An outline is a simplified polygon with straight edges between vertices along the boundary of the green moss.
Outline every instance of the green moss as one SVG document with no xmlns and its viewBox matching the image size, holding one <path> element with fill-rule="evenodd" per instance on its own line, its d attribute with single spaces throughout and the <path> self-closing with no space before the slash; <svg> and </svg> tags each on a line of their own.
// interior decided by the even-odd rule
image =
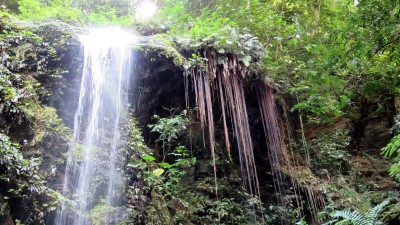
<svg viewBox="0 0 400 225">
<path fill-rule="evenodd" d="M 64 71 L 60 62 L 64 55 L 68 54 L 72 44 L 77 40 L 69 26 L 59 22 L 46 22 L 39 24 L 35 24 L 18 20 L 6 13 L 0 11 L 0 44 L 3 52 L 0 81 L 0 120 L 5 121 L 1 123 L 0 130 L 7 135 L 17 147 L 8 158 L 13 159 L 13 169 L 7 170 L 8 174 L 1 173 L 0 176 L 6 176 L 4 193 L 11 196 L 13 204 L 21 205 L 21 208 L 12 209 L 10 213 L 15 220 L 28 221 L 33 224 L 43 224 L 43 216 L 45 212 L 54 211 L 58 202 L 58 193 L 50 189 L 50 183 L 59 175 L 57 166 L 65 166 L 58 163 L 62 157 L 62 153 L 67 151 L 70 138 L 70 131 L 58 115 L 56 109 L 45 105 L 46 100 L 53 92 L 54 88 L 60 80 L 60 75 Z"/>
<path fill-rule="evenodd" d="M 57 51 L 67 50 L 68 47 L 74 44 L 78 44 L 79 42 L 78 38 L 75 33 L 73 29 L 78 29 L 60 21 L 54 20 L 49 20 L 40 23 L 33 28 L 33 32 L 43 37 L 43 41 L 53 46 Z M 57 54 L 52 54 L 55 55 Z"/>
<path fill-rule="evenodd" d="M 72 153 L 74 157 L 78 160 L 83 160 L 85 156 L 85 151 L 89 151 L 91 155 L 96 155 L 98 152 L 97 148 L 94 146 L 89 147 L 78 143 L 73 143 L 73 151 Z M 68 153 L 66 153 L 65 152 L 64 157 L 66 157 Z"/>
<path fill-rule="evenodd" d="M 347 183 L 344 179 L 338 179 L 334 181 L 323 185 L 322 184 L 322 189 L 329 199 L 327 200 L 339 198 L 339 202 L 335 202 L 335 206 L 338 208 L 348 208 L 362 212 L 368 211 L 371 207 L 371 203 L 368 197 L 358 192 L 353 188 L 349 185 Z"/>
<path fill-rule="evenodd" d="M 115 213 L 116 212 L 116 208 L 112 206 L 102 203 L 101 203 L 97 205 L 90 211 L 90 219 L 92 220 L 92 224 L 95 225 L 99 225 L 108 224 L 107 221 L 108 223 L 107 217 L 111 214 Z"/>
<path fill-rule="evenodd" d="M 175 45 L 169 38 L 169 36 L 165 34 L 157 34 L 157 35 L 142 37 L 140 40 L 140 44 L 134 47 L 134 49 L 139 51 L 143 51 L 148 54 L 151 53 L 155 54 L 159 57 L 164 57 L 168 59 L 172 59 L 175 65 L 177 66 L 181 66 L 185 63 L 185 58 L 180 54 Z"/>
<path fill-rule="evenodd" d="M 11 15 L 5 12 L 0 11 L 0 19 L 1 21 L 6 20 L 11 18 Z"/>
</svg>

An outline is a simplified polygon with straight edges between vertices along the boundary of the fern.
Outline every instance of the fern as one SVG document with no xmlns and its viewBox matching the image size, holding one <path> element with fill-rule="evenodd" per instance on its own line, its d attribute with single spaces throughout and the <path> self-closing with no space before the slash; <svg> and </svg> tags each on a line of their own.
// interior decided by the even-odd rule
<svg viewBox="0 0 400 225">
<path fill-rule="evenodd" d="M 340 220 L 338 222 L 334 223 L 338 225 L 345 224 L 364 225 L 364 219 L 363 215 L 356 211 L 350 212 L 352 211 L 347 210 L 344 210 L 340 211 L 334 211 L 331 216 L 334 218 L 342 218 L 344 219 Z"/>
<path fill-rule="evenodd" d="M 387 199 L 382 202 L 376 206 L 372 208 L 365 213 L 361 213 L 357 211 L 344 210 L 338 211 L 334 211 L 330 216 L 334 219 L 326 223 L 323 224 L 325 225 L 331 224 L 340 225 L 345 225 L 349 224 L 356 225 L 377 225 L 384 224 L 383 222 L 379 221 L 379 216 L 382 211 L 389 203 L 389 199 Z"/>
<path fill-rule="evenodd" d="M 386 206 L 389 204 L 390 200 L 391 199 L 386 199 L 376 206 L 368 211 L 366 214 L 364 214 L 367 220 L 371 220 L 372 221 L 376 220 L 377 222 L 379 215 L 385 207 Z M 383 224 L 382 222 L 381 224 Z"/>
<path fill-rule="evenodd" d="M 389 173 L 390 175 L 395 177 L 397 181 L 400 181 L 400 134 L 399 134 L 395 136 L 387 146 L 382 149 L 382 155 L 386 157 L 390 157 L 395 156 L 395 162 L 391 167 L 389 171 Z"/>
</svg>

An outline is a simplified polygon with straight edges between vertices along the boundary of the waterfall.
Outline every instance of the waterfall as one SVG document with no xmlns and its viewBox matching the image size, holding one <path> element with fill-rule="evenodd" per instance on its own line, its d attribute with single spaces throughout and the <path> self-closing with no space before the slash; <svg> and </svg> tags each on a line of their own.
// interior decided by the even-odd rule
<svg viewBox="0 0 400 225">
<path fill-rule="evenodd" d="M 55 218 L 55 225 L 81 225 L 92 224 L 88 216 L 91 209 L 100 203 L 111 208 L 120 206 L 124 180 L 122 168 L 124 157 L 124 141 L 119 129 L 120 125 L 127 103 L 127 92 L 128 88 L 131 62 L 130 46 L 135 39 L 135 37 L 117 28 L 90 29 L 89 33 L 79 36 L 84 50 L 84 65 L 79 95 L 79 100 L 74 119 L 73 135 L 68 153 L 63 188 L 63 196 L 72 201 L 64 201 Z M 106 215 L 111 218 L 114 215 Z"/>
</svg>

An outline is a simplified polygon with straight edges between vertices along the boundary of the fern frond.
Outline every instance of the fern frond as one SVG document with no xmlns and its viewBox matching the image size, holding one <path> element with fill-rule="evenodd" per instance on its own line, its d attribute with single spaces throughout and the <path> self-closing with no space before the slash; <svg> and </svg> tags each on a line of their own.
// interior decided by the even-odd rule
<svg viewBox="0 0 400 225">
<path fill-rule="evenodd" d="M 390 199 L 385 199 L 385 200 L 365 213 L 360 213 L 357 211 L 344 210 L 340 211 L 334 211 L 331 215 L 331 217 L 336 219 L 336 221 L 335 225 L 343 225 L 347 224 L 358 225 L 376 225 L 383 224 L 382 222 L 378 220 L 379 215 L 386 206 L 390 203 Z"/>
<path fill-rule="evenodd" d="M 331 220 L 327 222 L 322 224 L 323 225 L 330 225 L 335 224 L 338 220 L 339 219 L 334 219 L 332 220 Z"/>
<path fill-rule="evenodd" d="M 382 210 L 390 203 L 390 199 L 386 199 L 379 204 L 372 208 L 366 213 L 364 215 L 367 221 L 375 222 L 370 224 L 377 224 L 378 220 L 378 217 Z"/>
<path fill-rule="evenodd" d="M 337 211 L 333 212 L 331 216 L 334 218 L 344 218 L 336 223 L 337 225 L 344 224 L 348 223 L 349 222 L 354 225 L 365 225 L 366 218 L 364 218 L 364 216 L 358 212 L 356 211 L 343 210 L 341 211 Z"/>
<path fill-rule="evenodd" d="M 390 157 L 396 153 L 400 153 L 400 134 L 392 138 L 391 142 L 385 147 L 382 150 L 382 155 L 386 157 Z"/>
</svg>

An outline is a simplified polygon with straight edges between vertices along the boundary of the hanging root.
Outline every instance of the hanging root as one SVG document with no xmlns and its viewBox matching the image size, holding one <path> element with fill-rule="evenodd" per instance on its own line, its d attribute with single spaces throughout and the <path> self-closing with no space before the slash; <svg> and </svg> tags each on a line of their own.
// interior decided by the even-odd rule
<svg viewBox="0 0 400 225">
<path fill-rule="evenodd" d="M 284 101 L 281 100 L 283 113 L 282 130 L 284 130 L 285 137 L 288 144 L 288 146 L 285 150 L 287 155 L 286 162 L 282 169 L 288 176 L 292 185 L 297 207 L 297 216 L 300 217 L 304 215 L 304 209 L 307 208 L 311 216 L 312 224 L 318 224 L 317 217 L 317 213 L 325 207 L 325 197 L 321 190 L 320 186 L 318 185 L 319 181 L 315 177 L 315 176 L 309 168 L 309 157 L 307 154 L 305 161 L 302 159 L 302 164 L 298 161 L 298 157 L 295 157 L 295 153 L 293 148 L 295 141 L 293 133 L 294 131 L 291 125 L 289 117 L 288 107 Z M 302 122 L 300 117 L 300 125 L 302 133 L 301 139 L 303 146 L 306 140 L 303 133 Z M 306 204 L 301 200 L 301 196 L 305 196 Z"/>
<path fill-rule="evenodd" d="M 284 109 L 283 111 L 286 129 L 284 127 L 284 123 L 280 119 L 276 103 L 274 97 L 273 87 L 265 80 L 261 80 L 257 85 L 257 97 L 266 138 L 268 147 L 268 153 L 274 180 L 274 185 L 276 192 L 281 196 L 281 204 L 286 205 L 289 203 L 285 197 L 285 174 L 288 174 L 291 182 L 293 186 L 293 190 L 296 197 L 295 200 L 299 210 L 298 212 L 298 216 L 302 215 L 304 206 L 300 198 L 302 192 L 305 194 L 308 206 L 310 206 L 310 211 L 313 221 L 316 222 L 316 215 L 325 205 L 324 197 L 317 184 L 319 182 L 300 183 L 299 180 L 305 181 L 307 178 L 301 179 L 304 176 L 310 175 L 311 171 L 306 167 L 300 166 L 298 161 L 295 159 L 291 143 L 293 139 L 292 130 L 288 118 L 288 112 Z M 282 134 L 286 134 L 289 142 L 289 150 L 285 143 L 285 136 Z"/>
<path fill-rule="evenodd" d="M 283 140 L 281 136 L 279 123 L 278 121 L 273 91 L 269 84 L 265 81 L 261 81 L 258 85 L 257 93 L 257 97 L 262 120 L 263 124 L 265 137 L 267 141 L 268 148 L 269 158 L 274 179 L 274 185 L 277 192 L 282 196 L 284 196 L 284 176 L 281 171 L 282 169 L 284 158 L 283 150 L 285 149 Z"/>
<path fill-rule="evenodd" d="M 219 101 L 221 107 L 226 151 L 230 157 L 231 146 L 229 128 L 233 132 L 237 145 L 243 185 L 251 195 L 260 196 L 260 190 L 253 150 L 253 144 L 251 136 L 246 105 L 243 80 L 247 74 L 246 68 L 235 55 L 228 54 L 222 62 L 218 63 L 218 55 L 214 49 L 208 48 L 204 50 L 203 55 L 206 59 L 206 71 L 202 70 L 199 66 L 193 67 L 188 71 L 191 75 L 198 109 L 198 116 L 203 129 L 207 128 L 213 166 L 216 193 L 218 197 L 214 120 L 213 101 Z M 272 86 L 265 80 L 260 80 L 256 85 L 258 103 L 268 148 L 268 155 L 271 166 L 275 191 L 278 193 L 283 206 L 287 205 L 285 185 L 287 175 L 293 185 L 297 205 L 299 209 L 298 216 L 302 214 L 303 204 L 299 196 L 304 193 L 312 215 L 315 219 L 316 213 L 324 207 L 324 198 L 316 185 L 305 185 L 299 182 L 293 174 L 301 175 L 301 167 L 295 158 L 291 143 L 293 139 L 288 118 L 288 112 L 284 110 L 285 121 L 281 121 L 276 103 Z M 185 84 L 185 97 L 188 105 L 188 82 L 186 79 Z M 285 137 L 289 142 L 289 149 L 285 143 Z M 229 117 L 231 126 L 226 123 Z M 287 137 L 283 136 L 287 132 Z"/>
<path fill-rule="evenodd" d="M 265 137 L 267 142 L 268 150 L 268 154 L 271 166 L 271 169 L 273 177 L 273 181 L 275 190 L 279 195 L 282 204 L 284 204 L 285 190 L 285 177 L 283 171 L 283 167 L 288 164 L 286 148 L 282 134 L 282 128 L 279 122 L 275 100 L 274 96 L 273 89 L 268 82 L 264 80 L 260 80 L 257 85 L 257 97 L 258 103 L 263 125 Z"/>
<path fill-rule="evenodd" d="M 221 107 L 224 130 L 225 144 L 229 157 L 231 147 L 227 122 L 228 116 L 231 120 L 232 128 L 234 132 L 239 151 L 239 155 L 243 184 L 250 194 L 260 195 L 258 178 L 256 172 L 257 172 L 253 153 L 253 145 L 251 137 L 244 94 L 243 83 L 243 79 L 247 72 L 245 66 L 238 59 L 235 55 L 229 55 L 223 63 L 218 65 L 218 56 L 215 49 L 209 48 L 204 50 L 203 54 L 207 61 L 207 71 L 203 72 L 198 68 L 191 68 L 190 72 L 196 96 L 196 104 L 198 108 L 198 115 L 203 128 L 208 127 L 209 142 L 213 161 L 215 181 L 216 181 L 215 152 L 214 121 L 212 104 L 214 100 L 219 100 Z M 215 93 L 220 97 L 213 99 Z"/>
<path fill-rule="evenodd" d="M 210 84 L 211 86 L 212 79 L 209 73 L 205 73 L 198 69 L 192 68 L 191 71 L 193 82 L 194 87 L 196 95 L 196 104 L 198 108 L 198 115 L 200 119 L 202 129 L 204 129 L 206 125 L 208 127 L 210 150 L 211 148 L 211 154 L 213 161 L 213 166 L 215 185 L 215 191 L 218 198 L 217 172 L 215 158 L 215 149 L 214 124 L 212 104 L 212 96 L 211 89 Z M 186 97 L 188 91 L 186 88 Z"/>
</svg>

